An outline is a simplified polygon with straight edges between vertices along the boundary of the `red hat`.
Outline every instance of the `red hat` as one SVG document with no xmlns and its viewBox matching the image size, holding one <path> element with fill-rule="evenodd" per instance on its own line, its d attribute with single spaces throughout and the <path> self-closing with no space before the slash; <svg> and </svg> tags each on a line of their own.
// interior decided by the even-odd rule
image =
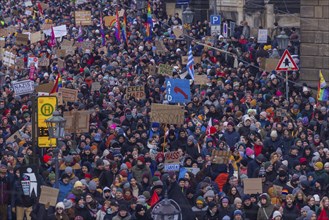
<svg viewBox="0 0 329 220">
<path fill-rule="evenodd" d="M 145 163 L 145 160 L 143 156 L 139 156 L 137 160 L 142 161 L 140 162 Z"/>
<path fill-rule="evenodd" d="M 128 174 L 126 170 L 122 170 L 122 172 L 121 170 L 119 174 L 123 177 L 128 177 Z"/>
<path fill-rule="evenodd" d="M 299 159 L 300 166 L 301 165 L 307 165 L 307 159 L 303 157 Z"/>
<path fill-rule="evenodd" d="M 28 106 L 27 105 L 23 105 L 22 107 L 22 111 L 28 110 Z"/>
<path fill-rule="evenodd" d="M 128 169 L 131 169 L 132 168 L 132 164 L 129 162 L 124 163 L 126 164 Z"/>
<path fill-rule="evenodd" d="M 11 110 L 9 109 L 5 109 L 3 113 L 4 117 L 5 116 L 10 113 Z"/>
<path fill-rule="evenodd" d="M 212 126 L 210 128 L 210 135 L 215 134 L 217 131 L 216 127 Z"/>
<path fill-rule="evenodd" d="M 91 177 L 91 174 L 87 173 L 85 174 L 85 178 L 87 178 L 91 179 L 92 175 Z"/>
<path fill-rule="evenodd" d="M 45 164 L 46 163 L 52 159 L 52 157 L 46 154 L 46 155 L 43 156 L 43 160 Z"/>
</svg>

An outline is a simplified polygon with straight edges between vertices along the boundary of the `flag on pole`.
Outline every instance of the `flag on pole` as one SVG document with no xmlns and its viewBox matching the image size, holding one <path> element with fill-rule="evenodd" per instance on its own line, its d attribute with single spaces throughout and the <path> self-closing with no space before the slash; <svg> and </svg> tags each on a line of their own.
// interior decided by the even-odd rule
<svg viewBox="0 0 329 220">
<path fill-rule="evenodd" d="M 59 75 L 57 75 L 55 83 L 50 93 L 51 94 L 58 92 L 58 88 L 62 88 L 62 79 L 60 73 L 57 74 Z"/>
<path fill-rule="evenodd" d="M 319 80 L 318 85 L 317 100 L 320 101 L 327 101 L 329 97 L 329 92 L 327 87 L 326 82 L 324 78 L 321 69 L 319 72 Z"/>
<path fill-rule="evenodd" d="M 50 42 L 49 43 L 50 47 L 54 47 L 56 44 L 56 40 L 53 27 L 51 27 L 51 35 Z"/>
<path fill-rule="evenodd" d="M 43 15 L 43 10 L 40 2 L 39 1 L 37 6 L 40 14 L 42 17 Z"/>
<path fill-rule="evenodd" d="M 187 68 L 189 75 L 190 75 L 192 80 L 194 80 L 194 58 L 192 53 L 192 49 L 191 45 L 190 45 L 188 53 L 188 57 Z"/>
<path fill-rule="evenodd" d="M 116 38 L 119 42 L 121 40 L 120 35 L 120 28 L 121 30 L 120 25 L 120 21 L 119 16 L 118 5 L 116 8 L 116 31 L 115 36 L 116 34 Z"/>
<path fill-rule="evenodd" d="M 105 46 L 105 41 L 106 43 L 105 36 L 105 35 L 103 23 L 103 19 L 102 12 L 100 14 L 100 31 L 102 39 L 102 46 Z"/>
<path fill-rule="evenodd" d="M 125 39 L 126 44 L 128 44 L 127 27 L 126 29 L 127 25 L 127 20 L 125 12 L 124 15 L 122 27 L 122 34 L 124 41 Z"/>
<path fill-rule="evenodd" d="M 83 33 L 82 26 L 80 25 L 78 33 L 77 40 L 79 42 L 83 42 Z"/>
<path fill-rule="evenodd" d="M 152 35 L 153 23 L 151 10 L 151 6 L 149 1 L 148 0 L 147 15 L 146 31 L 146 36 L 149 37 Z"/>
<path fill-rule="evenodd" d="M 150 199 L 150 206 L 152 206 L 156 204 L 159 200 L 159 198 L 156 192 L 154 191 Z"/>
</svg>

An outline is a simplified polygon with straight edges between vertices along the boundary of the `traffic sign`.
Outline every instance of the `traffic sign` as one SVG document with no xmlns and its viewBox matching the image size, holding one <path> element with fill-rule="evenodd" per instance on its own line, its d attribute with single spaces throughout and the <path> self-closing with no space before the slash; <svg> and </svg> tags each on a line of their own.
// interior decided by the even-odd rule
<svg viewBox="0 0 329 220">
<path fill-rule="evenodd" d="M 20 81 L 12 82 L 12 86 L 14 90 L 16 96 L 22 95 L 29 94 L 33 93 L 34 89 L 34 82 L 30 80 L 22 80 L 24 81 Z"/>
<path fill-rule="evenodd" d="M 285 50 L 276 68 L 276 71 L 287 71 L 292 70 L 294 71 L 299 69 L 288 50 Z"/>
<path fill-rule="evenodd" d="M 211 15 L 210 18 L 210 25 L 213 26 L 220 26 L 221 24 L 221 15 Z"/>
<path fill-rule="evenodd" d="M 220 35 L 221 33 L 221 26 L 220 26 L 214 25 L 216 26 L 211 26 L 211 35 L 212 37 L 215 33 L 215 35 Z"/>
<path fill-rule="evenodd" d="M 37 98 L 37 128 L 38 146 L 41 147 L 48 147 L 53 146 L 51 147 L 56 147 L 56 138 L 49 138 L 49 135 L 47 126 L 45 120 L 51 117 L 54 111 L 56 110 L 57 106 L 57 97 L 53 96 L 42 96 Z"/>
<path fill-rule="evenodd" d="M 224 24 L 223 22 L 223 34 L 224 38 L 227 38 L 228 36 L 228 25 L 226 21 Z"/>
</svg>

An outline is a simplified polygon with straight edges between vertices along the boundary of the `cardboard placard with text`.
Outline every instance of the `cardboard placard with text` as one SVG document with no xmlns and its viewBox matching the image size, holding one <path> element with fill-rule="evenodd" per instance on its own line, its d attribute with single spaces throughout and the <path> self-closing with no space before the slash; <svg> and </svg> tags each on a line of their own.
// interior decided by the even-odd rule
<svg viewBox="0 0 329 220">
<path fill-rule="evenodd" d="M 65 61 L 62 59 L 58 59 L 58 64 L 57 62 L 58 68 L 64 68 L 65 66 Z"/>
<path fill-rule="evenodd" d="M 163 42 L 164 41 L 157 41 L 159 40 L 155 41 L 156 52 L 160 52 L 161 53 L 166 51 L 166 48 Z"/>
<path fill-rule="evenodd" d="M 59 195 L 59 189 L 51 187 L 45 186 L 41 186 L 41 193 L 39 201 L 40 205 L 41 204 L 47 205 L 49 203 L 50 206 L 54 206 L 55 207 L 57 203 L 58 193 Z"/>
<path fill-rule="evenodd" d="M 76 26 L 82 25 L 83 26 L 93 25 L 92 24 L 91 15 L 91 11 L 75 11 L 75 20 Z"/>
<path fill-rule="evenodd" d="M 62 96 L 62 92 L 59 92 L 51 94 L 57 97 L 58 106 L 59 105 L 63 105 L 64 104 Z"/>
<path fill-rule="evenodd" d="M 15 64 L 16 59 L 16 55 L 13 53 L 9 51 L 4 51 L 2 59 L 3 61 L 3 65 L 10 67 L 13 67 Z"/>
<path fill-rule="evenodd" d="M 248 178 L 243 180 L 244 186 L 244 194 L 252 194 L 263 193 L 262 186 L 262 178 Z"/>
<path fill-rule="evenodd" d="M 114 25 L 116 21 L 116 17 L 114 16 L 105 16 L 104 19 L 105 26 L 111 27 L 114 26 Z"/>
<path fill-rule="evenodd" d="M 172 105 L 158 104 L 152 103 L 151 108 L 151 122 L 157 122 L 167 124 L 183 124 L 184 122 L 184 107 L 182 106 L 176 105 Z"/>
<path fill-rule="evenodd" d="M 53 87 L 54 87 L 54 83 L 52 82 L 48 83 L 39 85 L 35 88 L 35 91 L 38 92 L 50 93 Z"/>
<path fill-rule="evenodd" d="M 51 29 L 54 25 L 55 24 L 44 24 L 41 26 L 41 30 L 47 30 Z"/>
<path fill-rule="evenodd" d="M 42 31 L 37 31 L 39 32 L 31 33 L 30 36 L 30 43 L 33 44 L 38 42 L 44 39 L 43 35 L 44 36 L 41 32 Z"/>
<path fill-rule="evenodd" d="M 66 54 L 66 50 L 62 49 L 57 49 L 56 52 L 56 56 L 59 58 L 65 58 Z"/>
<path fill-rule="evenodd" d="M 155 75 L 156 73 L 157 67 L 154 65 L 149 64 L 148 69 L 149 74 L 151 75 Z"/>
<path fill-rule="evenodd" d="M 15 44 L 17 45 L 21 45 L 21 44 L 25 45 L 28 44 L 29 38 L 30 37 L 26 34 L 17 33 L 16 37 L 16 41 Z"/>
<path fill-rule="evenodd" d="M 64 102 L 73 102 L 77 101 L 78 90 L 74 89 L 60 88 L 58 89 L 59 90 L 57 91 L 62 93 L 62 97 Z"/>
<path fill-rule="evenodd" d="M 129 99 L 131 97 L 135 97 L 137 99 L 144 99 L 145 97 L 145 90 L 144 86 L 130 86 L 126 88 L 126 99 Z"/>
<path fill-rule="evenodd" d="M 73 41 L 70 41 L 66 39 L 64 39 L 61 44 L 61 49 L 64 49 L 72 47 L 74 43 Z"/>
<path fill-rule="evenodd" d="M 195 75 L 194 78 L 194 84 L 197 85 L 206 85 L 208 81 L 208 77 L 205 75 Z"/>
<path fill-rule="evenodd" d="M 72 111 L 70 112 L 64 112 L 64 117 L 67 121 L 66 122 L 65 130 L 66 132 L 75 133 L 88 132 L 89 130 L 89 126 L 90 112 L 88 111 Z"/>
<path fill-rule="evenodd" d="M 6 43 L 5 38 L 0 37 L 0 48 L 3 48 L 4 47 Z"/>
<path fill-rule="evenodd" d="M 231 156 L 231 152 L 230 151 L 218 150 L 214 149 L 212 152 L 211 161 L 212 163 L 217 164 L 228 164 L 230 156 Z"/>
<path fill-rule="evenodd" d="M 158 71 L 158 73 L 163 75 L 172 76 L 173 71 L 173 67 L 169 66 L 171 65 L 165 64 L 159 64 Z"/>
<path fill-rule="evenodd" d="M 176 26 L 173 27 L 173 32 L 176 37 L 177 38 L 181 37 L 183 34 L 183 27 L 180 25 Z"/>
<path fill-rule="evenodd" d="M 24 59 L 23 57 L 16 57 L 16 66 L 21 69 L 24 69 L 25 66 Z"/>
<path fill-rule="evenodd" d="M 91 88 L 91 92 L 98 91 L 100 90 L 101 86 L 100 82 L 93 82 Z"/>
<path fill-rule="evenodd" d="M 40 67 L 48 67 L 50 63 L 50 61 L 47 57 L 43 56 L 44 57 L 39 58 L 38 65 Z"/>
</svg>

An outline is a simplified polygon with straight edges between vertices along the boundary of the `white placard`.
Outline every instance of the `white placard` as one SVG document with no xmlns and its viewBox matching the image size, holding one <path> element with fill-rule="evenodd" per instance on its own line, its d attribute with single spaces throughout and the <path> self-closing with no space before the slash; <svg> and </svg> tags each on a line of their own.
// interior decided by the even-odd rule
<svg viewBox="0 0 329 220">
<path fill-rule="evenodd" d="M 57 38 L 66 36 L 67 34 L 67 29 L 66 25 L 60 25 L 62 26 L 57 26 L 53 27 L 55 37 Z M 50 29 L 44 30 L 43 31 L 45 35 L 50 36 L 51 36 L 51 27 Z"/>
<path fill-rule="evenodd" d="M 23 80 L 25 81 L 20 81 L 12 82 L 12 86 L 15 92 L 15 94 L 16 96 L 21 95 L 29 94 L 33 93 L 34 89 L 34 82 L 30 80 Z"/>
<path fill-rule="evenodd" d="M 258 32 L 258 36 L 257 43 L 267 43 L 268 30 L 266 29 L 259 29 Z"/>
</svg>

